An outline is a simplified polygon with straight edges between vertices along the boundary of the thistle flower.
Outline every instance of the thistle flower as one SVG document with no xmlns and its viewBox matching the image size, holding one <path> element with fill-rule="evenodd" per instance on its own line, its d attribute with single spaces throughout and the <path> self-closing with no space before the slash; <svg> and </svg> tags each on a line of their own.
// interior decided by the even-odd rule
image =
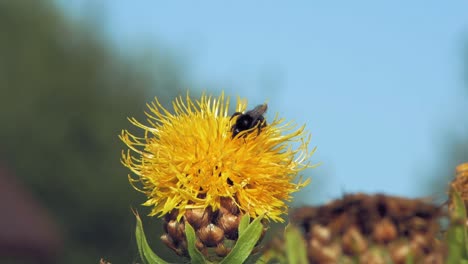
<svg viewBox="0 0 468 264">
<path fill-rule="evenodd" d="M 468 209 L 468 163 L 462 163 L 457 166 L 455 170 L 455 178 L 451 181 L 450 185 L 452 189 L 452 191 L 456 191 L 459 192 L 461 197 L 465 203 L 465 205 Z"/>
<path fill-rule="evenodd" d="M 264 215 L 264 219 L 283 223 L 282 215 L 287 212 L 287 202 L 291 200 L 291 194 L 309 183 L 309 179 L 303 180 L 298 174 L 310 166 L 307 160 L 314 153 L 308 149 L 310 135 L 304 131 L 304 126 L 297 128 L 292 124 L 276 117 L 272 122 L 257 124 L 262 128 L 256 127 L 233 136 L 232 128 L 238 117 L 229 115 L 229 99 L 222 95 L 216 98 L 202 94 L 201 99 L 193 101 L 187 94 L 185 101 L 180 97 L 173 102 L 173 113 L 164 108 L 157 99 L 148 105 L 147 126 L 133 118 L 129 119 L 131 123 L 144 131 L 143 137 L 138 137 L 123 129 L 120 138 L 130 149 L 122 153 L 122 163 L 131 170 L 136 177 L 129 176 L 130 183 L 149 198 L 143 205 L 152 206 L 151 215 L 164 216 L 166 221 L 165 229 L 167 233 L 162 240 L 182 256 L 185 250 L 182 230 L 184 222 L 188 221 L 197 231 L 200 250 L 204 247 L 216 247 L 222 256 L 226 251 L 222 244 L 223 238 L 236 239 L 236 232 L 240 215 L 247 214 L 252 218 Z M 243 113 L 246 109 L 246 101 L 238 100 L 235 111 Z"/>
</svg>

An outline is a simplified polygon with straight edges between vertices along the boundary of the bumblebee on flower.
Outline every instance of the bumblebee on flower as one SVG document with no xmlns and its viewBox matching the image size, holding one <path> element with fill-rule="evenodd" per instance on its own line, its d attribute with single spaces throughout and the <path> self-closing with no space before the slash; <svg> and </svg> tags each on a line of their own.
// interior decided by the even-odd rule
<svg viewBox="0 0 468 264">
<path fill-rule="evenodd" d="M 197 246 L 202 252 L 207 247 L 215 247 L 219 256 L 226 255 L 223 238 L 236 240 L 236 225 L 240 216 L 246 214 L 253 218 L 264 215 L 265 219 L 277 222 L 283 222 L 282 216 L 288 209 L 286 202 L 291 200 L 291 194 L 309 183 L 309 179 L 303 180 L 298 174 L 310 166 L 307 159 L 314 153 L 308 149 L 310 135 L 304 131 L 304 126 L 298 128 L 277 117 L 271 122 L 265 122 L 263 115 L 266 110 L 266 105 L 259 106 L 250 111 L 246 111 L 246 102 L 238 100 L 234 116 L 228 113 L 229 99 L 222 95 L 216 98 L 204 95 L 198 100 L 178 97 L 173 103 L 173 112 L 168 111 L 156 100 L 148 105 L 147 119 L 148 125 L 143 124 L 133 118 L 129 119 L 131 123 L 144 130 L 143 137 L 138 137 L 123 129 L 120 138 L 130 148 L 122 153 L 122 163 L 134 173 L 136 177 L 129 176 L 130 181 L 135 188 L 146 194 L 148 199 L 143 205 L 152 206 L 151 215 L 164 216 L 167 222 L 165 228 L 167 233 L 162 240 L 181 255 L 185 254 L 182 235 L 176 230 L 187 221 L 196 228 L 200 240 Z M 298 142 L 297 149 L 290 145 L 294 142 Z"/>
</svg>

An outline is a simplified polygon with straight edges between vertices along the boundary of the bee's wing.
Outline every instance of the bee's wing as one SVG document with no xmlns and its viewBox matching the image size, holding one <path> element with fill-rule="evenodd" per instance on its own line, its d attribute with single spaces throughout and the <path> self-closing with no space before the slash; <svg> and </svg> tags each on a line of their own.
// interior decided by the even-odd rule
<svg viewBox="0 0 468 264">
<path fill-rule="evenodd" d="M 253 109 L 247 112 L 246 114 L 251 116 L 255 119 L 256 119 L 263 115 L 267 110 L 267 104 L 262 104 L 257 106 Z"/>
</svg>

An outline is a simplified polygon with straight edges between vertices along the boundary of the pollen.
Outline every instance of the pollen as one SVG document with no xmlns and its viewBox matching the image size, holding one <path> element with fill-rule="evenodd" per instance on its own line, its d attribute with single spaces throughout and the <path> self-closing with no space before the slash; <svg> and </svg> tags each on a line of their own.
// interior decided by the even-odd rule
<svg viewBox="0 0 468 264">
<path fill-rule="evenodd" d="M 148 200 L 143 204 L 152 207 L 150 215 L 162 216 L 176 213 L 179 220 L 188 210 L 199 209 L 219 210 L 226 199 L 230 199 L 242 212 L 254 217 L 265 215 L 265 218 L 277 222 L 283 222 L 282 215 L 288 211 L 287 202 L 291 201 L 292 194 L 308 184 L 310 179 L 303 179 L 300 173 L 311 166 L 308 160 L 316 149 L 309 150 L 310 135 L 303 126 L 299 127 L 282 119 L 277 116 L 257 133 L 246 133 L 233 137 L 232 128 L 236 120 L 229 112 L 229 99 L 223 95 L 216 97 L 203 95 L 197 100 L 192 100 L 188 94 L 185 98 L 179 97 L 174 100 L 172 111 L 165 109 L 157 99 L 147 105 L 148 109 L 145 113 L 147 117 L 146 124 L 142 123 L 133 118 L 129 118 L 130 123 L 142 130 L 139 136 L 132 134 L 127 130 L 123 130 L 119 137 L 127 147 L 122 153 L 122 163 L 130 170 L 129 179 L 133 187 L 146 195 Z M 235 112 L 245 112 L 247 104 L 245 100 L 238 99 L 235 108 Z"/>
</svg>

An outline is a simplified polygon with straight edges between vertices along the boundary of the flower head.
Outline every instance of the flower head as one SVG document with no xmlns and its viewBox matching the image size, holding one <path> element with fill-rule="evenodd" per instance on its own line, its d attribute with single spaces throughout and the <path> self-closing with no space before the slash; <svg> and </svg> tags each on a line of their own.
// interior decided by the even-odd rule
<svg viewBox="0 0 468 264">
<path fill-rule="evenodd" d="M 285 122 L 277 117 L 257 132 L 242 132 L 233 137 L 232 127 L 238 117 L 228 115 L 229 99 L 222 94 L 219 98 L 203 95 L 197 100 L 178 98 L 173 102 L 173 113 L 167 110 L 156 100 L 148 105 L 147 119 L 148 125 L 144 125 L 133 118 L 129 119 L 132 124 L 142 129 L 144 133 L 142 137 L 134 136 L 126 130 L 121 131 L 120 139 L 130 148 L 122 153 L 122 163 L 132 171 L 137 177 L 128 176 L 134 187 L 147 195 L 148 199 L 143 205 L 153 206 L 150 215 L 157 215 L 161 216 L 176 212 L 179 220 L 188 209 L 210 209 L 214 211 L 220 209 L 223 200 L 227 198 L 232 200 L 242 212 L 254 217 L 265 214 L 266 218 L 275 221 L 283 221 L 281 215 L 287 211 L 286 202 L 291 200 L 291 194 L 310 182 L 297 177 L 298 173 L 309 167 L 308 159 L 314 152 L 307 150 L 311 135 L 304 131 L 304 126 L 297 128 L 293 124 Z M 246 101 L 238 100 L 235 111 L 242 112 L 246 111 Z"/>
</svg>

